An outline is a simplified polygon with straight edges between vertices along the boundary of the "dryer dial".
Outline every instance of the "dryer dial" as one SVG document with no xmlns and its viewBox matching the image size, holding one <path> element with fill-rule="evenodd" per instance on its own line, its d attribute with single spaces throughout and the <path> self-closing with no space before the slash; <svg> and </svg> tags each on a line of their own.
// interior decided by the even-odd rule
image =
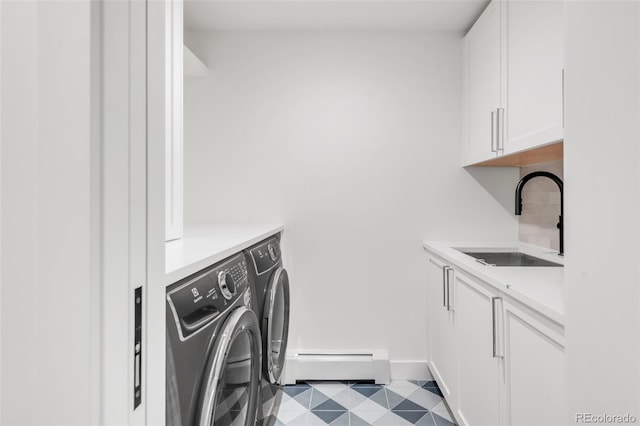
<svg viewBox="0 0 640 426">
<path fill-rule="evenodd" d="M 222 295 L 227 300 L 231 299 L 236 290 L 236 286 L 231 274 L 225 271 L 220 271 L 218 274 L 218 284 Z"/>
</svg>

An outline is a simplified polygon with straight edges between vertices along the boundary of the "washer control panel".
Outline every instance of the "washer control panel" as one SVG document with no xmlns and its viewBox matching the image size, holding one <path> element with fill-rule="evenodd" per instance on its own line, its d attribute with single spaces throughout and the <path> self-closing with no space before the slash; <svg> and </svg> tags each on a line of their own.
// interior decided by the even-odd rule
<svg viewBox="0 0 640 426">
<path fill-rule="evenodd" d="M 254 266 L 257 275 L 260 275 L 271 269 L 281 261 L 281 255 L 280 244 L 277 238 L 272 238 L 250 250 L 250 256 Z"/>
<path fill-rule="evenodd" d="M 243 294 L 248 288 L 247 264 L 244 255 L 240 254 L 199 272 L 177 283 L 169 288 L 167 292 L 167 303 L 181 334 L 183 340 L 209 324 L 230 307 L 241 297 L 240 303 L 245 304 Z"/>
</svg>

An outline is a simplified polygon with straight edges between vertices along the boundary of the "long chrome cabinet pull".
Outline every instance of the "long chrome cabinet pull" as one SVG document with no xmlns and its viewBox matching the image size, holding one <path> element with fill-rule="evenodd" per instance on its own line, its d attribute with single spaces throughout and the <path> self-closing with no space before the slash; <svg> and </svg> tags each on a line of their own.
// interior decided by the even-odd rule
<svg viewBox="0 0 640 426">
<path fill-rule="evenodd" d="M 492 297 L 492 324 L 493 346 L 493 351 L 492 356 L 495 358 L 503 358 L 503 354 L 498 354 L 497 341 L 497 318 L 496 314 L 497 314 L 496 301 L 502 301 L 502 297 Z"/>
<path fill-rule="evenodd" d="M 565 71 L 566 70 L 562 69 L 562 127 L 564 130 L 565 126 Z"/>
<path fill-rule="evenodd" d="M 448 268 L 446 273 L 447 279 L 446 278 L 447 290 L 447 311 L 451 311 L 451 291 L 450 293 L 451 285 L 451 281 L 449 272 L 454 272 L 453 268 Z"/>
<path fill-rule="evenodd" d="M 496 133 L 496 115 L 497 111 L 491 111 L 491 152 L 497 152 Z"/>
<path fill-rule="evenodd" d="M 443 293 L 443 307 L 447 308 L 447 271 L 450 267 L 446 265 L 442 267 L 443 274 L 442 278 L 443 288 L 442 295 Z"/>
<path fill-rule="evenodd" d="M 498 151 L 504 151 L 504 108 L 498 108 L 497 111 L 497 148 Z"/>
</svg>

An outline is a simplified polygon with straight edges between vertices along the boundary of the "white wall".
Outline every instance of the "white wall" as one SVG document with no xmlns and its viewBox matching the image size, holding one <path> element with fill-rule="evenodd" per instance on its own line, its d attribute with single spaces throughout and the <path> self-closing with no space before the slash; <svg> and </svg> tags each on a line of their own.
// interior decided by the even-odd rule
<svg viewBox="0 0 640 426">
<path fill-rule="evenodd" d="M 96 243 L 91 212 L 95 199 L 91 189 L 96 177 L 92 168 L 92 91 L 90 46 L 92 39 L 91 2 L 1 2 L 1 120 L 1 224 L 2 246 L 0 259 L 1 281 L 1 387 L 2 425 L 89 424 L 97 421 L 95 408 L 99 400 L 99 360 L 92 356 L 100 335 L 94 332 L 99 312 L 94 309 L 98 292 L 95 265 Z"/>
<path fill-rule="evenodd" d="M 291 349 L 388 349 L 392 360 L 426 360 L 426 300 L 424 254 L 421 246 L 423 239 L 517 240 L 517 222 L 512 209 L 517 170 L 509 169 L 465 171 L 461 166 L 461 38 L 458 34 L 335 32 L 216 32 L 186 34 L 186 41 L 210 68 L 207 78 L 188 79 L 185 84 L 185 222 L 281 222 L 285 224 L 287 265 L 292 279 Z"/>
<path fill-rule="evenodd" d="M 567 361 L 569 408 L 567 424 L 575 424 L 577 413 L 620 415 L 630 413 L 640 420 L 640 224 L 640 108 L 639 95 L 640 59 L 640 3 L 608 1 L 604 2 L 567 2 L 565 94 L 566 104 L 565 173 L 566 193 L 565 216 L 566 238 Z"/>
</svg>

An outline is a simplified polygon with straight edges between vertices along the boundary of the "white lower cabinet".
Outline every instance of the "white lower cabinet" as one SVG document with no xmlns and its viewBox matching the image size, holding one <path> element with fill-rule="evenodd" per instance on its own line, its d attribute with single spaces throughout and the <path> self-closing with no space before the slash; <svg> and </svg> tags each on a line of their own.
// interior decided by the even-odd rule
<svg viewBox="0 0 640 426">
<path fill-rule="evenodd" d="M 494 312 L 492 308 L 495 304 L 495 291 L 465 275 L 456 271 L 455 277 L 456 313 L 456 332 L 459 350 L 458 367 L 457 406 L 455 410 L 461 422 L 471 425 L 484 425 L 491 426 L 500 424 L 500 386 L 501 360 L 497 357 L 495 341 L 497 337 L 494 332 L 496 328 Z"/>
<path fill-rule="evenodd" d="M 565 372 L 564 364 L 565 352 L 563 334 L 563 327 L 541 316 L 522 305 L 506 301 L 504 307 L 505 354 L 504 360 L 505 380 L 505 424 L 520 425 L 566 425 Z"/>
<path fill-rule="evenodd" d="M 427 264 L 427 273 L 429 285 L 428 291 L 429 323 L 430 356 L 429 363 L 430 369 L 436 378 L 446 401 L 453 401 L 452 391 L 456 381 L 456 342 L 454 330 L 454 311 L 446 306 L 451 297 L 451 270 L 449 266 L 437 258 L 429 257 Z"/>
<path fill-rule="evenodd" d="M 458 422 L 462 425 L 478 426 L 517 425 L 562 425 L 566 416 L 564 327 L 474 276 L 458 269 L 440 258 L 429 254 L 427 262 L 427 269 L 429 304 L 429 366 Z"/>
</svg>

